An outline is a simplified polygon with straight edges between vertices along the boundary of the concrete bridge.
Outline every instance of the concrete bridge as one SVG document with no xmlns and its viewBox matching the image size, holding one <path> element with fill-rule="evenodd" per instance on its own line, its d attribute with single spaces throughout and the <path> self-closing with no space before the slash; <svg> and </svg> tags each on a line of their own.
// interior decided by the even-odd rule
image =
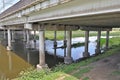
<svg viewBox="0 0 120 80">
<path fill-rule="evenodd" d="M 24 34 L 24 41 L 27 41 L 28 45 L 29 43 L 29 32 L 30 30 L 39 31 L 39 59 L 40 57 L 38 66 L 36 67 L 41 68 L 46 67 L 45 58 L 45 46 L 44 44 L 45 34 L 44 34 L 46 30 L 55 31 L 55 39 L 54 46 L 55 48 L 57 44 L 56 41 L 56 31 L 65 31 L 65 34 L 64 45 L 67 46 L 67 54 L 65 50 L 66 57 L 65 55 L 64 61 L 67 65 L 68 64 L 72 63 L 71 50 L 71 39 L 72 31 L 74 30 L 78 30 L 80 29 L 85 31 L 85 50 L 83 54 L 84 57 L 89 57 L 88 47 L 89 37 L 89 31 L 98 31 L 97 44 L 96 51 L 96 55 L 99 54 L 100 54 L 100 41 L 101 31 L 106 31 L 107 34 L 105 35 L 107 36 L 106 41 L 106 50 L 108 49 L 109 35 L 109 31 L 111 31 L 113 27 L 114 28 L 119 28 L 120 22 L 120 0 L 20 0 L 20 1 L 2 13 L 0 15 L 0 28 L 4 30 L 4 33 L 6 29 L 7 30 L 8 36 L 8 44 L 7 49 L 10 50 L 11 50 L 11 40 L 15 40 L 13 34 L 11 37 L 11 31 L 22 29 L 25 33 Z"/>
</svg>

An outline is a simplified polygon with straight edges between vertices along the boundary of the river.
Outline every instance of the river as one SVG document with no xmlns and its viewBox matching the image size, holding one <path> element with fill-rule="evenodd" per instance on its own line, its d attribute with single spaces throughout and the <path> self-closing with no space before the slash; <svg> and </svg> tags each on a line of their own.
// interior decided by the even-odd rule
<svg viewBox="0 0 120 80">
<path fill-rule="evenodd" d="M 0 46 L 0 80 L 4 80 L 4 78 L 8 78 L 10 79 L 14 78 L 18 76 L 19 72 L 25 69 L 26 69 L 32 65 L 36 65 L 40 62 L 38 62 L 39 60 L 39 56 L 38 58 L 39 53 L 38 50 L 39 46 L 38 43 L 38 39 L 36 42 L 36 49 L 33 49 L 33 45 L 34 45 L 33 41 L 30 42 L 31 46 L 31 49 L 27 49 L 25 45 L 26 45 L 26 44 L 19 40 L 15 40 L 15 43 L 12 44 L 13 48 L 13 51 L 7 51 L 5 47 L 1 45 Z M 46 54 L 46 62 L 50 67 L 54 66 L 56 62 L 53 61 L 55 61 L 53 56 L 50 56 L 54 54 L 53 41 L 49 40 L 46 40 L 45 42 L 47 54 L 48 52 L 49 54 L 50 55 Z M 71 54 L 74 61 L 75 61 L 83 57 L 84 47 L 85 46 L 79 46 L 81 47 L 73 48 L 72 49 L 72 54 Z M 95 37 L 90 37 L 89 40 L 89 49 L 90 55 L 93 55 L 95 52 L 96 44 L 95 40 L 96 42 L 97 37 L 93 36 Z M 57 48 L 57 56 L 60 56 L 57 59 L 58 64 L 59 62 L 63 62 L 65 60 L 63 59 L 64 53 L 64 49 L 60 48 Z M 72 40 L 72 44 L 80 42 L 80 43 L 84 43 L 85 39 L 84 37 L 79 37 L 81 38 L 73 38 Z M 57 47 L 59 47 L 63 45 L 63 41 L 61 40 L 59 41 L 57 41 Z"/>
</svg>

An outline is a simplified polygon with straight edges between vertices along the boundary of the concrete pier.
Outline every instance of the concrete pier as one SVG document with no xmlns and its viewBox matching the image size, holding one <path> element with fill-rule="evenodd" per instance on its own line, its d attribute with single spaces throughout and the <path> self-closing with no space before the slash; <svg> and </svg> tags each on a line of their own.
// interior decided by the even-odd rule
<svg viewBox="0 0 120 80">
<path fill-rule="evenodd" d="M 89 31 L 87 31 L 89 30 L 85 31 L 85 52 L 83 52 L 83 57 L 85 58 L 90 56 L 90 52 L 89 54 L 88 49 L 89 37 Z"/>
<path fill-rule="evenodd" d="M 24 28 L 23 30 L 23 41 L 26 42 L 27 40 L 26 30 Z"/>
<path fill-rule="evenodd" d="M 67 44 L 67 53 L 65 58 L 64 59 L 64 63 L 67 64 L 71 64 L 73 60 L 71 56 L 71 43 L 72 31 L 66 31 Z"/>
<path fill-rule="evenodd" d="M 27 43 L 31 42 L 30 41 L 30 34 L 29 30 L 26 30 L 27 36 Z"/>
<path fill-rule="evenodd" d="M 97 39 L 97 43 L 95 53 L 95 55 L 97 55 L 101 53 L 100 46 L 100 41 L 101 35 L 101 31 L 98 31 Z"/>
<path fill-rule="evenodd" d="M 66 57 L 66 49 L 67 45 L 66 42 L 67 44 L 66 35 L 66 29 L 64 32 L 64 43 L 63 41 L 64 45 L 64 57 Z"/>
<path fill-rule="evenodd" d="M 105 50 L 108 50 L 109 48 L 109 31 L 106 31 L 106 43 Z"/>
<path fill-rule="evenodd" d="M 4 34 L 3 32 L 4 36 L 3 34 L 5 40 L 6 38 L 6 29 L 4 29 Z"/>
<path fill-rule="evenodd" d="M 15 42 L 14 37 L 14 30 L 11 31 L 12 35 L 11 38 L 11 42 Z"/>
<path fill-rule="evenodd" d="M 56 60 L 56 55 L 57 43 L 56 38 L 57 40 L 57 31 L 54 31 L 54 57 Z"/>
<path fill-rule="evenodd" d="M 45 37 L 45 33 L 44 30 L 40 28 L 39 33 L 39 64 L 37 66 L 38 71 L 40 69 L 48 67 L 47 66 L 47 64 L 45 62 L 45 39 L 44 41 Z"/>
<path fill-rule="evenodd" d="M 7 29 L 8 37 L 8 43 L 7 50 L 12 50 L 11 41 L 11 33 L 9 28 Z"/>
<path fill-rule="evenodd" d="M 34 30 L 34 41 L 33 39 L 34 43 L 34 47 L 36 50 L 36 30 Z"/>
</svg>

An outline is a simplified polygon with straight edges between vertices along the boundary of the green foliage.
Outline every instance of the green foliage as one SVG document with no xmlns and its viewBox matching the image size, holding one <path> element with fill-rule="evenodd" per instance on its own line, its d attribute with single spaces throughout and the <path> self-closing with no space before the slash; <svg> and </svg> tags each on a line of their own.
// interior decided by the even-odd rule
<svg viewBox="0 0 120 80">
<path fill-rule="evenodd" d="M 19 76 L 18 80 L 38 80 L 43 78 L 51 73 L 52 72 L 48 69 L 46 69 L 38 71 L 37 70 L 33 68 L 30 68 L 24 71 L 21 71 L 20 75 Z"/>
<path fill-rule="evenodd" d="M 53 70 L 48 69 L 37 71 L 36 69 L 32 68 L 29 69 L 21 72 L 20 75 L 16 80 L 55 80 L 59 78 L 64 77 L 64 79 L 62 80 L 79 80 L 83 75 L 84 74 L 90 71 L 92 68 L 88 66 L 87 65 L 91 63 L 106 57 L 111 55 L 115 53 L 120 51 L 120 45 L 116 46 L 113 46 L 113 48 L 103 54 L 98 55 L 100 56 L 93 57 L 77 63 L 73 63 L 69 65 L 61 64 L 58 65 L 52 69 Z M 115 75 L 119 75 L 120 73 L 120 72 L 116 71 L 112 73 Z M 87 77 L 83 78 L 83 80 L 90 80 L 88 79 L 90 78 Z"/>
<path fill-rule="evenodd" d="M 79 80 L 79 79 L 73 76 L 67 76 L 67 78 L 66 76 L 64 80 Z"/>
<path fill-rule="evenodd" d="M 114 38 L 110 38 L 109 41 L 109 46 L 112 47 L 114 45 L 119 45 L 120 43 L 120 37 L 112 37 Z M 102 47 L 104 44 L 105 46 L 106 40 L 105 38 L 101 38 L 101 43 Z"/>
<path fill-rule="evenodd" d="M 84 75 L 83 74 L 88 72 L 93 68 L 90 67 L 86 67 L 88 68 L 81 68 L 77 70 L 79 71 L 77 71 L 72 75 L 78 78 L 80 78 Z"/>
<path fill-rule="evenodd" d="M 76 31 L 72 31 L 72 38 L 79 37 L 84 37 L 85 35 L 84 31 L 85 33 L 85 31 L 78 30 Z M 54 31 L 46 31 L 45 34 L 46 39 L 54 40 Z M 64 31 L 57 31 L 57 40 L 63 40 L 64 38 Z M 118 31 L 111 31 L 110 34 L 110 36 L 119 36 L 120 34 L 120 32 Z M 91 31 L 90 34 L 90 36 L 96 36 L 97 34 L 97 32 L 95 31 Z M 102 32 L 101 36 L 102 34 L 102 36 L 106 36 L 106 32 L 104 32 L 106 31 Z"/>
<path fill-rule="evenodd" d="M 114 71 L 113 70 L 112 75 L 120 75 L 120 71 Z"/>
<path fill-rule="evenodd" d="M 82 79 L 84 80 L 89 80 L 89 77 L 85 77 L 85 78 Z"/>
</svg>

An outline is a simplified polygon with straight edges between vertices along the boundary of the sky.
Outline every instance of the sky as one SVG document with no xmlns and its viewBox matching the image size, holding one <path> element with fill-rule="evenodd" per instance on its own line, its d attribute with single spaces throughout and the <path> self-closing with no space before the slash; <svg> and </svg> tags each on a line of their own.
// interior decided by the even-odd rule
<svg viewBox="0 0 120 80">
<path fill-rule="evenodd" d="M 21 0 L 0 0 L 0 13 L 4 11 L 5 10 L 19 1 Z M 4 8 L 3 5 L 3 1 L 4 3 Z"/>
</svg>

